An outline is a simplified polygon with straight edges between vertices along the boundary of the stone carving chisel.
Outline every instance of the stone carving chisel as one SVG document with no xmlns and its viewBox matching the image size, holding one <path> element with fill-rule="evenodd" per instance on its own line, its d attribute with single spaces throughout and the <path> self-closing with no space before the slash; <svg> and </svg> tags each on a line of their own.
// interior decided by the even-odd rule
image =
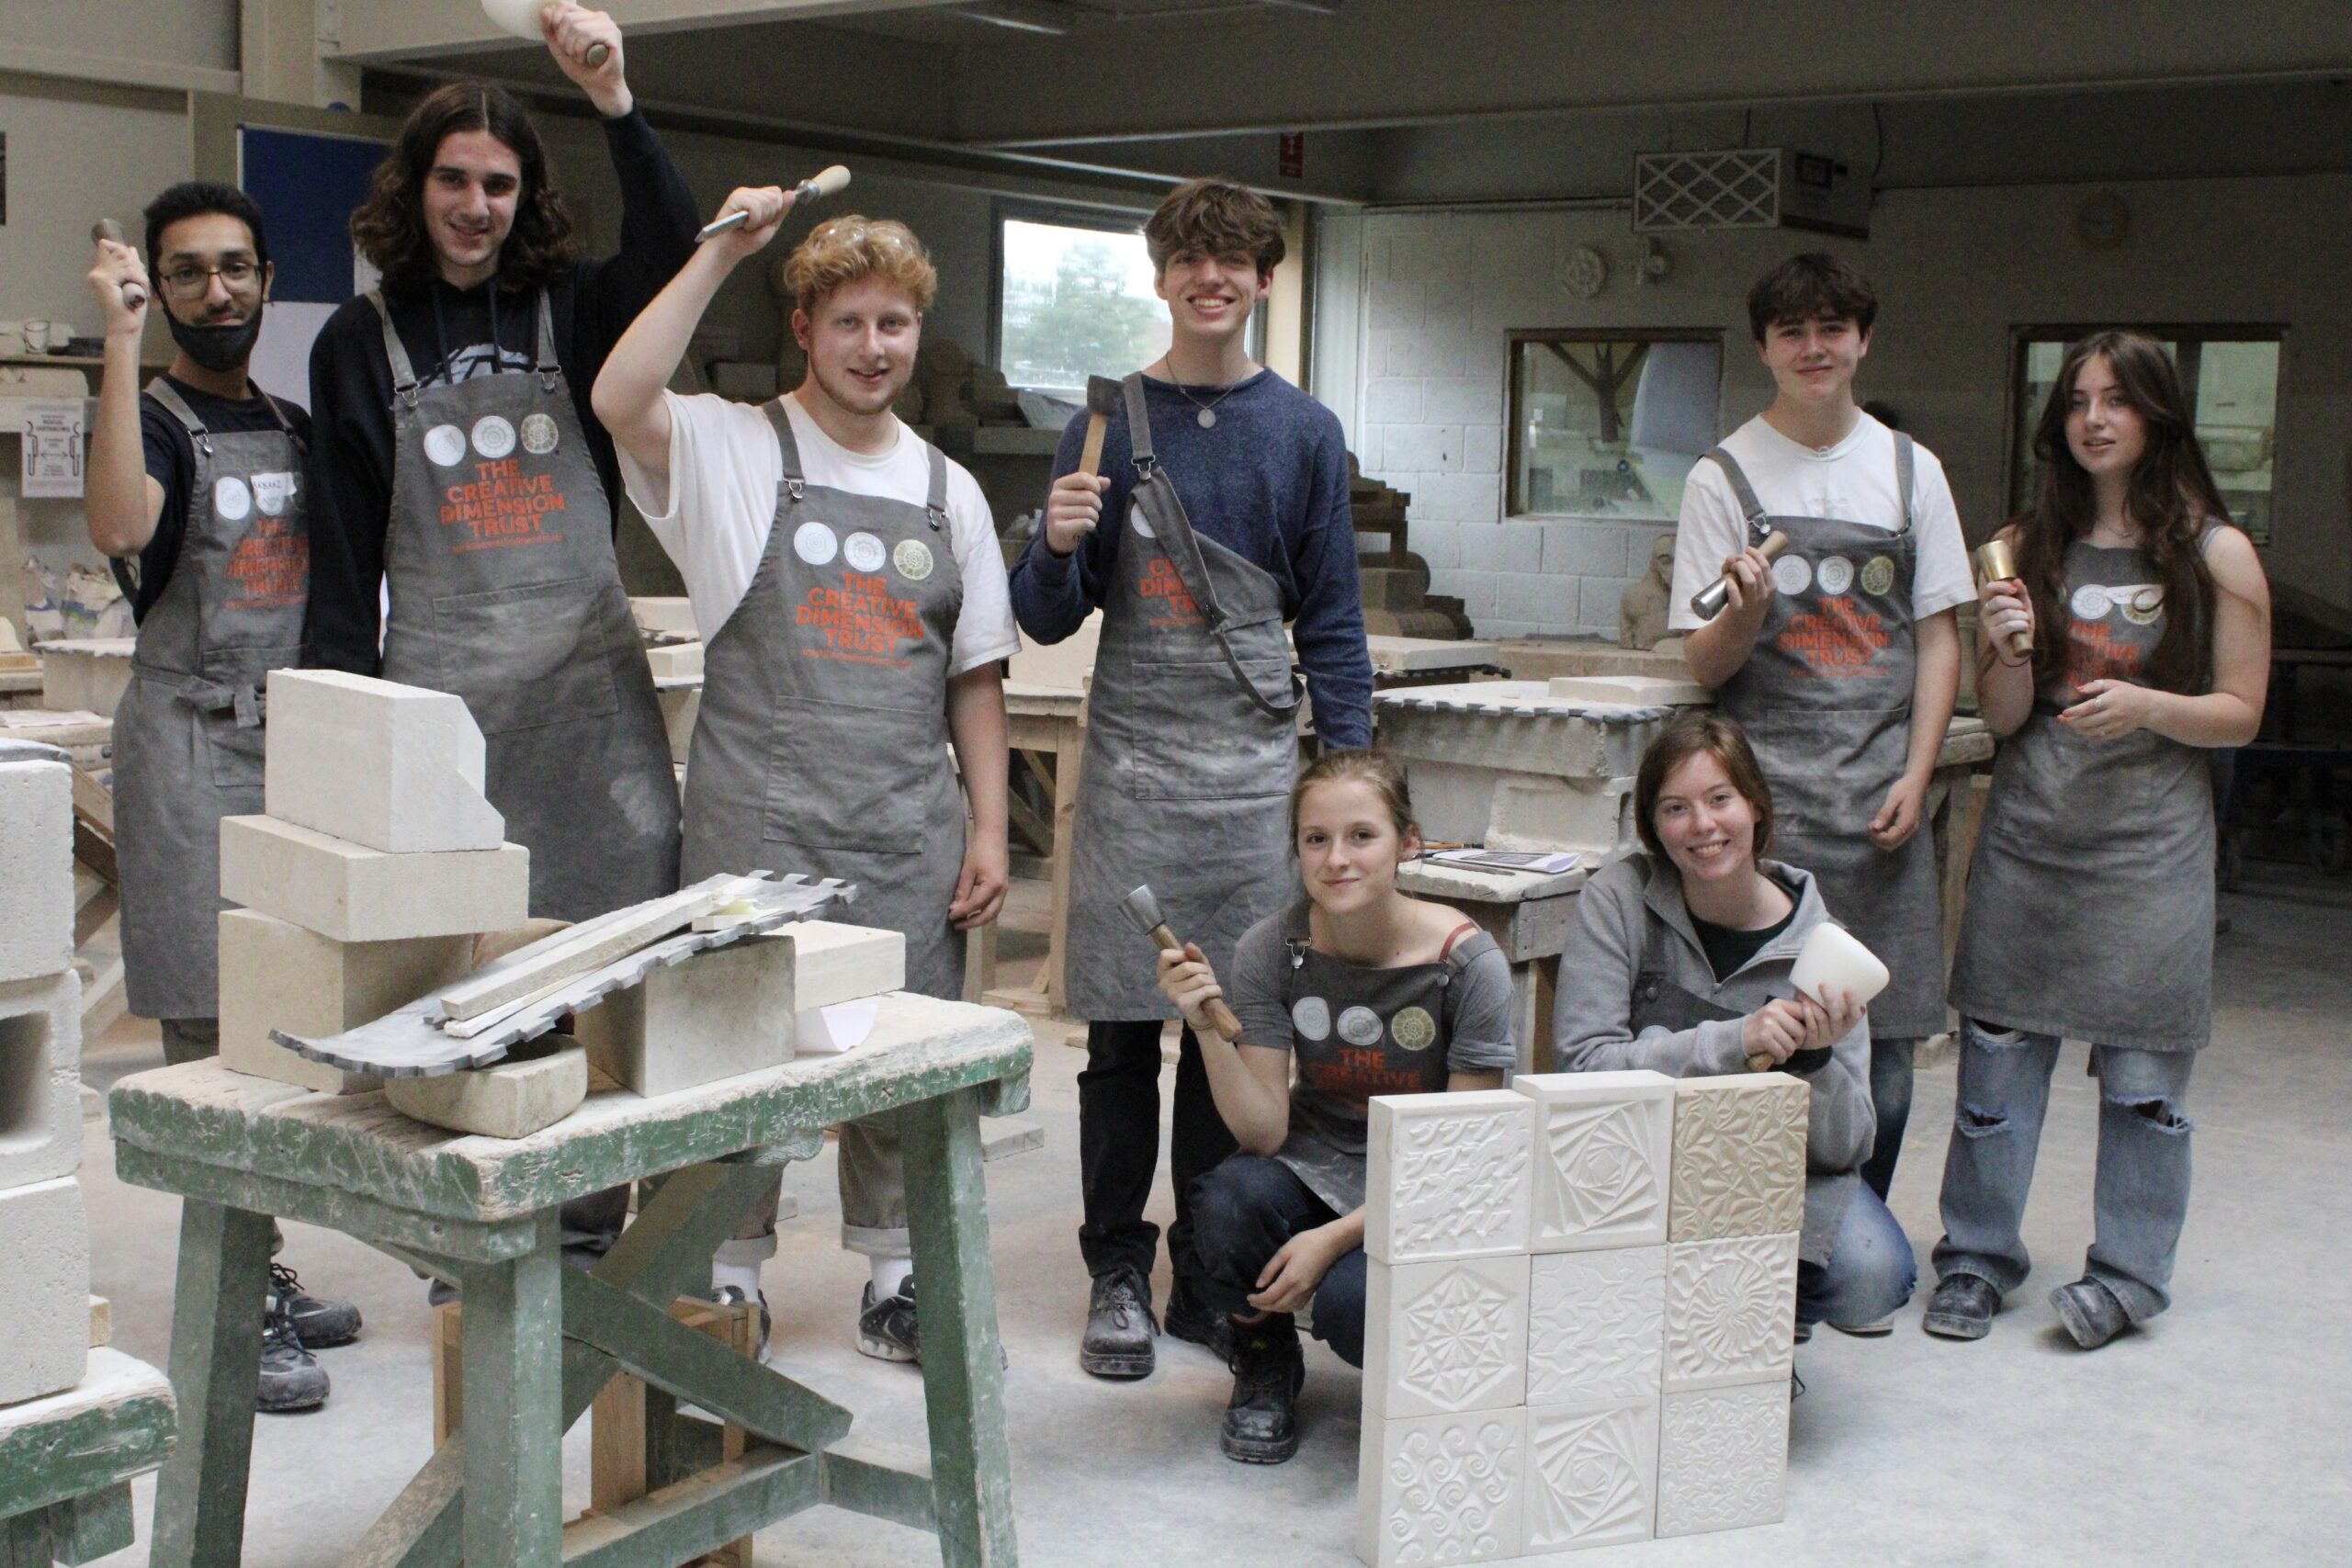
<svg viewBox="0 0 2352 1568">
<path fill-rule="evenodd" d="M 852 182 L 852 174 L 845 166 L 837 164 L 829 167 L 795 186 L 793 211 L 812 199 L 837 193 Z M 719 234 L 742 226 L 750 220 L 749 209 L 740 209 L 724 216 L 703 227 L 695 237 L 698 244 Z"/>
</svg>

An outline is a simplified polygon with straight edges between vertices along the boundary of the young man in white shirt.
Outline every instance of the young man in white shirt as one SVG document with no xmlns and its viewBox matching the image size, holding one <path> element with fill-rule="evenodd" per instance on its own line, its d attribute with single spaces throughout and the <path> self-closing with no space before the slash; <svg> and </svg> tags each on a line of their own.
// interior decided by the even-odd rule
<svg viewBox="0 0 2352 1568">
<path fill-rule="evenodd" d="M 1871 344 L 1878 302 L 1861 274 L 1842 259 L 1819 252 L 1795 256 L 1758 281 L 1747 299 L 1752 332 L 1777 388 L 1774 401 L 1692 468 L 1679 513 L 1669 629 L 1689 634 L 1685 654 L 1694 672 L 1749 730 L 1775 795 L 1780 857 L 1818 876 L 1830 911 L 1887 961 L 1896 978 L 1871 1010 L 1876 1143 L 1861 1175 L 1882 1198 L 1890 1185 L 1909 1108 L 1915 1044 L 1942 1028 L 1942 948 L 1931 845 L 1920 831 L 1927 793 L 1957 695 L 1961 660 L 1955 607 L 1975 596 L 1951 487 L 1936 457 L 1857 406 L 1852 382 Z M 1690 597 L 1724 574 L 1732 580 L 1728 607 L 1705 622 L 1690 610 Z M 1770 561 L 1757 546 L 1776 528 L 1792 542 Z"/>
<path fill-rule="evenodd" d="M 684 880 L 757 869 L 840 876 L 859 885 L 854 919 L 906 934 L 908 989 L 954 999 L 961 995 L 963 933 L 996 919 L 1007 882 L 1007 727 L 998 663 L 1019 646 L 989 504 L 973 479 L 908 429 L 890 410 L 910 376 L 937 277 L 921 243 L 902 224 L 844 216 L 819 226 L 785 263 L 797 304 L 789 324 L 809 364 L 801 386 L 764 407 L 664 390 L 697 321 L 727 276 L 772 240 L 793 197 L 769 187 L 733 192 L 720 212 L 750 211 L 745 226 L 706 243 L 616 344 L 594 388 L 594 409 L 615 437 L 629 494 L 682 571 L 706 649 L 705 687 L 685 784 Z M 903 1176 L 896 1135 L 863 1122 L 839 1129 L 843 1245 L 871 1259 L 856 1338 L 862 1352 L 901 1362 L 920 1359 Z M 758 1264 L 775 1252 L 773 1203 L 746 1221 L 714 1260 L 714 1290 L 744 1300 L 758 1293 Z"/>
</svg>

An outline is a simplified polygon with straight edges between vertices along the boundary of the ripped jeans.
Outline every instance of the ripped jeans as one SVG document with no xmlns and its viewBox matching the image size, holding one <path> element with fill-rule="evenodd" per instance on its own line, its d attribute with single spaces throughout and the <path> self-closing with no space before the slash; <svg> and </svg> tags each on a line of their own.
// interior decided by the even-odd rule
<svg viewBox="0 0 2352 1568">
<path fill-rule="evenodd" d="M 2111 1289 L 2133 1322 L 2155 1315 L 2170 1304 L 2168 1288 L 2191 1188 L 2190 1123 L 2182 1109 L 2195 1054 L 2093 1045 L 2091 1066 L 2102 1086 L 2094 1193 L 2095 1236 L 2085 1272 Z M 2060 1046 L 2057 1037 L 1996 1029 L 1969 1019 L 1963 1021 L 1954 1133 L 1949 1145 L 1939 1203 L 1945 1234 L 1932 1253 L 1939 1278 L 1961 1274 L 1979 1276 L 2007 1294 L 2023 1283 L 2031 1263 L 2019 1232 Z"/>
</svg>

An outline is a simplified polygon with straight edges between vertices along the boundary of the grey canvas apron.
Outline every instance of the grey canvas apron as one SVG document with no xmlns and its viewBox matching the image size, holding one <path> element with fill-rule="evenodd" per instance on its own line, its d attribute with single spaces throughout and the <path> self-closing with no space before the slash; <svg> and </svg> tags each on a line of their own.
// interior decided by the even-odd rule
<svg viewBox="0 0 2352 1568">
<path fill-rule="evenodd" d="M 1707 455 L 1725 471 L 1746 516 L 1752 544 L 1778 527 L 1792 542 L 1771 568 L 1776 590 L 1747 662 L 1718 692 L 1719 706 L 1745 728 L 1773 793 L 1775 858 L 1815 874 L 1829 911 L 1889 965 L 1892 981 L 1870 1010 L 1872 1036 L 1882 1040 L 1918 1039 L 1944 1030 L 1940 911 L 1931 835 L 1925 825 L 1891 854 L 1871 842 L 1867 828 L 1907 763 L 1916 655 L 1911 593 L 1917 543 L 1912 527 L 1913 443 L 1894 433 L 1901 526 L 1894 533 L 1854 521 L 1768 514 L 1736 461 L 1722 447 Z"/>
<path fill-rule="evenodd" d="M 1339 1215 L 1349 1214 L 1365 1202 L 1367 1099 L 1375 1095 L 1442 1092 L 1447 1087 L 1451 1019 L 1447 1005 L 1451 986 L 1472 960 L 1498 945 L 1482 931 L 1462 937 L 1438 962 L 1384 968 L 1346 964 L 1310 946 L 1306 908 L 1298 903 L 1286 914 L 1284 934 L 1291 963 L 1285 998 L 1293 1021 L 1295 1081 L 1291 1096 L 1288 1136 L 1274 1156 Z"/>
<path fill-rule="evenodd" d="M 530 913 L 574 921 L 676 889 L 680 807 L 664 725 L 614 554 L 610 507 L 555 354 L 548 297 L 537 298 L 537 367 L 423 389 L 379 293 L 371 291 L 394 384 L 395 461 L 385 564 L 392 601 L 380 666 L 382 678 L 461 695 L 487 740 L 487 798 L 504 815 L 506 837 L 531 851 Z"/>
<path fill-rule="evenodd" d="M 685 877 L 762 870 L 837 876 L 857 884 L 854 920 L 906 934 L 908 989 L 951 999 L 961 996 L 964 942 L 947 919 L 966 850 L 966 809 L 950 759 L 945 694 L 963 586 L 946 513 L 946 459 L 932 447 L 927 505 L 808 484 L 782 400 L 766 406 L 781 448 L 782 474 L 766 548 L 743 599 L 706 649 L 704 694 L 687 765 Z"/>
<path fill-rule="evenodd" d="M 1150 885 L 1172 930 L 1201 947 L 1214 968 L 1229 973 L 1235 943 L 1252 924 L 1279 909 L 1293 886 L 1288 841 L 1288 796 L 1298 765 L 1295 724 L 1299 691 L 1283 632 L 1282 589 L 1269 572 L 1193 531 L 1170 477 L 1155 461 L 1141 375 L 1129 376 L 1124 388 L 1137 476 L 1105 598 L 1076 808 L 1066 980 L 1069 1010 L 1086 1021 L 1136 1021 L 1176 1016 L 1156 984 L 1156 953 L 1122 914 L 1120 904 L 1137 884 Z"/>
<path fill-rule="evenodd" d="M 2061 676 L 2038 691 L 2030 715 L 1999 751 L 1973 863 L 1951 989 L 1951 1003 L 1964 1015 L 1998 1026 L 2140 1050 L 2197 1050 L 2208 1042 L 2211 1028 L 2215 833 L 2209 752 L 2143 729 L 2112 739 L 2086 739 L 2056 720 L 2082 683 L 2102 678 L 2142 683 L 2169 613 L 2154 567 L 2137 548 L 2098 548 L 2078 540 L 2068 547 L 2064 570 L 2069 656 Z"/>
<path fill-rule="evenodd" d="M 116 815 L 125 981 L 130 1011 L 158 1019 L 206 1018 L 218 1012 L 219 822 L 222 817 L 263 810 L 264 685 L 268 670 L 298 664 L 309 581 L 302 448 L 273 400 L 276 430 L 213 434 L 170 384 L 158 378 L 146 391 L 187 429 L 197 460 L 182 546 L 170 579 L 139 627 L 130 680 L 114 717 Z"/>
</svg>

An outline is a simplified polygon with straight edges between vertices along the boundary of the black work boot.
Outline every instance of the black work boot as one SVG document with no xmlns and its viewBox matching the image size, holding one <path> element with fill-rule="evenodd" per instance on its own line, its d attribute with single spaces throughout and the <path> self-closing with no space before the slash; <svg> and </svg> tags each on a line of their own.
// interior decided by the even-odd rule
<svg viewBox="0 0 2352 1568">
<path fill-rule="evenodd" d="M 264 1413 L 289 1413 L 315 1408 L 324 1404 L 331 1384 L 327 1374 L 303 1347 L 286 1303 L 274 1286 L 266 1297 L 255 1409 Z"/>
<path fill-rule="evenodd" d="M 1989 1333 L 1992 1319 L 2001 1306 L 2001 1292 L 1989 1281 L 1974 1275 L 1954 1274 L 1940 1280 L 1926 1308 L 1922 1326 L 1929 1335 L 1954 1339 L 1980 1339 Z"/>
<path fill-rule="evenodd" d="M 1092 1281 L 1088 1317 L 1080 1352 L 1081 1369 L 1097 1377 L 1128 1380 L 1148 1376 L 1155 1368 L 1157 1327 L 1150 1308 L 1149 1284 L 1138 1269 L 1122 1265 Z"/>
<path fill-rule="evenodd" d="M 1270 1464 L 1284 1462 L 1295 1455 L 1298 1443 L 1295 1404 L 1304 1379 L 1304 1359 L 1294 1318 L 1279 1314 L 1258 1324 L 1233 1327 L 1235 1384 L 1222 1422 L 1221 1447 L 1227 1457 L 1244 1463 Z"/>
<path fill-rule="evenodd" d="M 305 1291 L 295 1270 L 273 1262 L 270 1266 L 271 1291 L 283 1304 L 304 1349 L 312 1350 L 347 1344 L 358 1338 L 362 1325 L 361 1314 L 353 1303 L 319 1298 Z"/>
<path fill-rule="evenodd" d="M 1221 1360 L 1231 1362 L 1234 1351 L 1233 1327 L 1229 1315 L 1204 1302 L 1198 1292 L 1180 1275 L 1171 1284 L 1170 1295 L 1163 1315 L 1163 1328 L 1169 1336 L 1205 1347 Z"/>
</svg>

